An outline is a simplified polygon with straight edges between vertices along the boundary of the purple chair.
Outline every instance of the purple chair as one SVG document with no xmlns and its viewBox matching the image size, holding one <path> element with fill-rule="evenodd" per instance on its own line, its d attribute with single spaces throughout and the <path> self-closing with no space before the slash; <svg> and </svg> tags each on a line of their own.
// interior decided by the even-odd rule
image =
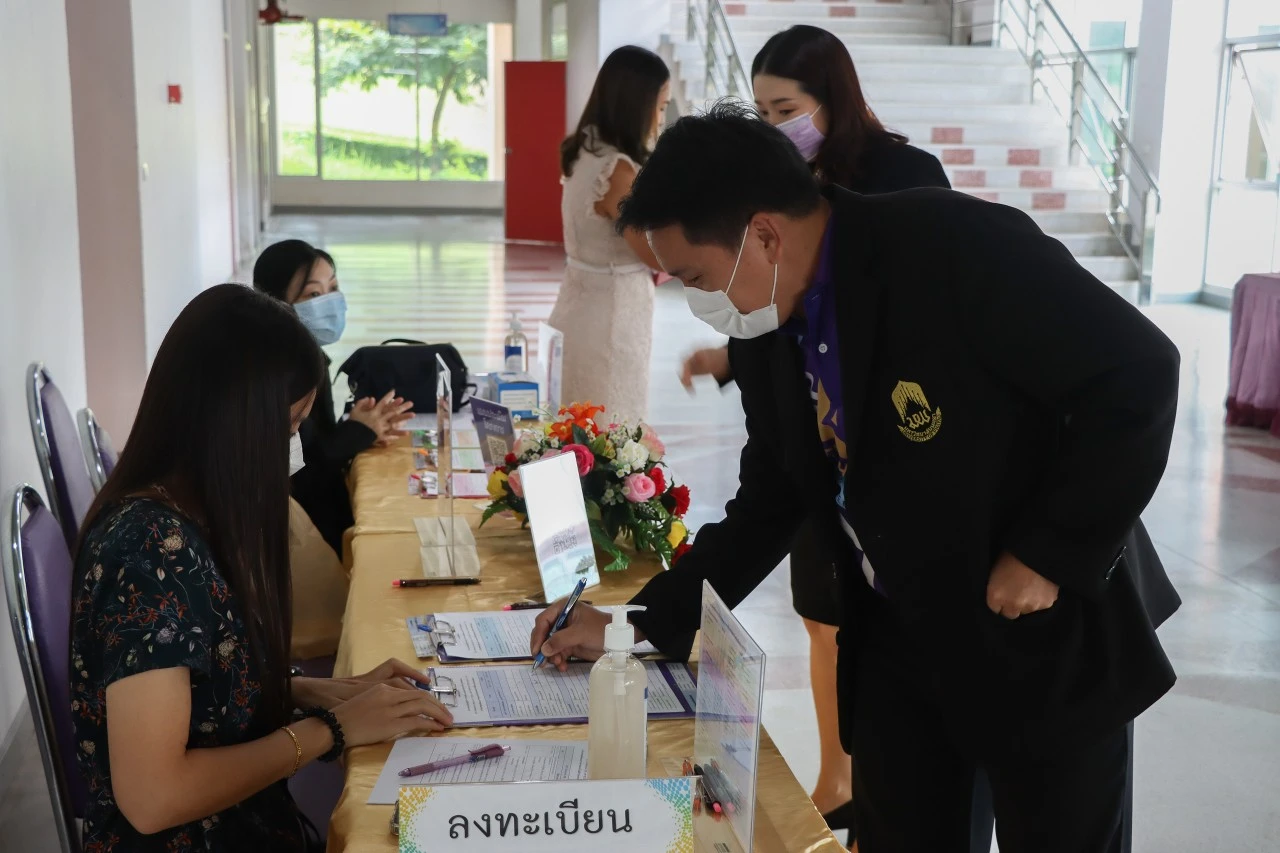
<svg viewBox="0 0 1280 853">
<path fill-rule="evenodd" d="M 70 697 L 69 649 L 73 564 L 61 526 L 33 488 L 24 484 L 14 492 L 10 511 L 3 516 L 3 558 L 8 609 L 55 815 L 61 849 L 66 853 L 75 853 L 81 849 L 76 819 L 83 818 L 88 801 L 87 789 L 76 763 L 76 751 Z"/>
<path fill-rule="evenodd" d="M 87 407 L 78 412 L 77 419 L 80 436 L 80 442 L 94 494 L 100 491 L 114 468 L 117 460 L 117 455 L 108 435 L 97 422 L 92 410 Z"/>
<path fill-rule="evenodd" d="M 37 362 L 29 366 L 27 379 L 28 409 L 36 452 L 53 512 L 62 529 L 68 549 L 74 548 L 80 526 L 94 498 L 94 488 L 80 448 L 75 421 L 61 394 L 42 364 Z"/>
</svg>

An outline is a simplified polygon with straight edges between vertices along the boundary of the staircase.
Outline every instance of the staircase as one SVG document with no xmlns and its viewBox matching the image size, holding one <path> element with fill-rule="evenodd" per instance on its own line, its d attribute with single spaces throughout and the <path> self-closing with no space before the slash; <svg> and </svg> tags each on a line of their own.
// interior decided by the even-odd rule
<svg viewBox="0 0 1280 853">
<path fill-rule="evenodd" d="M 1109 197 L 1089 168 L 1069 164 L 1068 132 L 1061 117 L 1049 106 L 1031 101 L 1031 71 L 1015 49 L 950 45 L 950 2 L 849 0 L 802 2 L 795 0 L 753 0 L 721 3 L 746 73 L 755 55 L 771 34 L 795 24 L 812 24 L 839 35 L 852 54 L 868 102 L 884 123 L 941 160 L 955 189 L 1021 209 L 1031 215 L 1041 228 L 1065 244 L 1088 271 L 1134 302 L 1139 296 L 1138 271 L 1106 223 Z M 687 103 L 699 105 L 718 93 L 706 93 L 704 47 L 686 40 L 687 3 L 677 0 L 673 4 L 672 31 L 676 36 L 668 47 Z"/>
</svg>

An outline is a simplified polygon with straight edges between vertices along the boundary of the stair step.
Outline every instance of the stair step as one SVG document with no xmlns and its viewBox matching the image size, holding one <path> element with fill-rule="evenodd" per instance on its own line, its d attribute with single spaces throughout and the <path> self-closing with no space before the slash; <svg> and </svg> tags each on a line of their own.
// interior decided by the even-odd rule
<svg viewBox="0 0 1280 853">
<path fill-rule="evenodd" d="M 880 79 L 874 78 L 862 80 L 865 97 L 872 104 L 916 103 L 933 104 L 943 101 L 953 104 L 1012 105 L 1030 104 L 1030 86 L 1024 81 L 1004 84 L 913 82 Z"/>
<path fill-rule="evenodd" d="M 860 52 L 865 48 L 920 46 L 940 47 L 949 45 L 949 36 L 945 33 L 878 32 L 864 29 L 852 32 L 837 32 L 834 27 L 826 26 L 824 21 L 824 28 L 834 31 L 846 45 L 857 63 Z M 744 57 L 743 65 L 749 68 L 751 60 L 769 38 L 782 27 L 777 25 L 763 26 L 757 30 L 742 28 L 735 22 L 732 26 L 735 42 Z"/>
<path fill-rule="evenodd" d="M 1059 241 L 1078 258 L 1091 257 L 1124 257 L 1118 240 L 1110 232 L 1102 233 L 1072 233 L 1046 232 Z"/>
<path fill-rule="evenodd" d="M 1067 132 L 1060 126 L 1019 121 L 997 122 L 985 122 L 974 124 L 958 124 L 946 121 L 930 122 L 926 119 L 901 121 L 893 119 L 873 103 L 873 108 L 885 124 L 905 135 L 917 145 L 942 145 L 959 147 L 982 145 L 1001 145 L 1013 148 L 1031 148 L 1060 145 L 1065 138 Z"/>
<path fill-rule="evenodd" d="M 1128 279 L 1132 279 L 1136 273 L 1134 266 L 1127 256 L 1120 255 L 1116 256 L 1077 256 L 1076 260 L 1087 270 L 1096 277 L 1104 281 L 1112 281 Z"/>
<path fill-rule="evenodd" d="M 953 146 L 932 144 L 925 142 L 916 145 L 937 157 L 944 165 L 982 167 L 998 166 L 1045 167 L 1059 167 L 1068 165 L 1066 145 L 1019 146 L 990 144 L 960 145 Z"/>
<path fill-rule="evenodd" d="M 1092 212 L 1066 211 L 1027 211 L 1031 217 L 1042 230 L 1055 236 L 1070 233 L 1109 233 L 1104 211 Z"/>
<path fill-rule="evenodd" d="M 967 127 L 990 123 L 1035 127 L 1060 126 L 1052 107 L 1042 104 L 972 104 L 941 102 L 933 103 L 895 103 L 882 99 L 870 101 L 874 110 L 884 120 L 899 123 L 929 122 L 933 126 Z"/>
<path fill-rule="evenodd" d="M 1106 209 L 1110 197 L 1103 191 L 1087 189 L 1045 190 L 1019 189 L 984 189 L 957 187 L 955 188 L 979 198 L 1028 211 L 1055 210 L 1101 213 Z"/>
<path fill-rule="evenodd" d="M 851 19 L 859 21 L 873 21 L 886 19 L 919 21 L 931 24 L 945 24 L 944 13 L 941 7 L 919 3 L 911 4 L 864 2 L 849 0 L 845 2 L 794 2 L 775 0 L 736 2 L 729 1 L 723 4 L 726 16 L 735 28 L 740 18 L 764 18 L 774 20 L 783 19 L 789 24 L 795 22 L 817 23 L 821 19 Z"/>
<path fill-rule="evenodd" d="M 857 63 L 858 76 L 865 85 L 875 82 L 927 83 L 943 86 L 972 84 L 1001 85 L 1016 85 L 1030 91 L 1030 71 L 1023 65 L 929 62 L 906 63 L 869 61 L 865 59 Z"/>
<path fill-rule="evenodd" d="M 948 177 L 955 188 L 967 190 L 980 190 L 984 189 L 1001 191 L 1007 189 L 1046 190 L 1092 190 L 1099 189 L 1096 177 L 1088 169 L 1070 166 L 1053 168 L 1007 166 L 981 167 L 946 167 Z"/>
</svg>

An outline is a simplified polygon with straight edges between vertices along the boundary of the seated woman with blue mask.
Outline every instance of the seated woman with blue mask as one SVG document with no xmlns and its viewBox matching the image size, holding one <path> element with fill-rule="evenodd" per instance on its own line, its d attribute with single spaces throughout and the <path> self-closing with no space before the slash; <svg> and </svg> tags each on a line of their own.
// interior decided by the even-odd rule
<svg viewBox="0 0 1280 853">
<path fill-rule="evenodd" d="M 321 383 L 312 412 L 299 429 L 306 466 L 292 478 L 290 491 L 340 558 L 344 533 L 354 522 L 345 480 L 346 471 L 355 455 L 377 444 L 385 444 L 403 434 L 398 427 L 411 416 L 413 403 L 390 395 L 380 400 L 367 398 L 356 401 L 346 419 L 337 420 L 330 381 Z M 345 329 L 346 301 L 339 287 L 334 260 L 328 253 L 301 240 L 287 240 L 273 244 L 263 251 L 253 269 L 253 287 L 291 306 L 320 346 L 335 344 Z M 331 365 L 326 355 L 326 370 Z"/>
</svg>

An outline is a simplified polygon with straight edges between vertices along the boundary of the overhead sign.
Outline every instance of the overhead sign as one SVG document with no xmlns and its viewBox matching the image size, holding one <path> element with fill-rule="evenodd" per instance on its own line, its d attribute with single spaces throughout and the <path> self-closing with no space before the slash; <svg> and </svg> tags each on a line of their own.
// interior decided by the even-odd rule
<svg viewBox="0 0 1280 853">
<path fill-rule="evenodd" d="M 393 35 L 414 36 L 446 36 L 448 31 L 447 14 L 390 14 L 387 19 L 387 28 L 389 33 Z"/>
</svg>

